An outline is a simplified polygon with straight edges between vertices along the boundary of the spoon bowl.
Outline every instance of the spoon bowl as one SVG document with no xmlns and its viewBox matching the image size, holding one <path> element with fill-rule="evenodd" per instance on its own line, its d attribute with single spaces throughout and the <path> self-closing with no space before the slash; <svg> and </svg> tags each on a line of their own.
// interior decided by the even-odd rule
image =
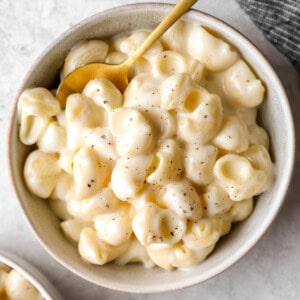
<svg viewBox="0 0 300 300">
<path fill-rule="evenodd" d="M 89 64 L 78 68 L 65 77 L 58 89 L 58 98 L 62 107 L 64 107 L 67 98 L 69 94 L 76 93 L 80 93 L 83 89 L 87 83 L 95 78 L 99 78 L 103 77 L 108 79 L 117 86 L 122 93 L 128 85 L 128 81 L 127 74 L 129 67 L 126 63 L 127 61 L 119 65 L 113 65 L 97 63 Z"/>
</svg>

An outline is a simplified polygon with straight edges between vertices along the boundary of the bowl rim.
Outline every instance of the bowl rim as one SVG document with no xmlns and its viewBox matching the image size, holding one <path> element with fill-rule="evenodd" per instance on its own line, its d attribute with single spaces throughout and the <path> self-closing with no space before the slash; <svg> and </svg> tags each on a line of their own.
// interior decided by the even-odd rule
<svg viewBox="0 0 300 300">
<path fill-rule="evenodd" d="M 0 250 L 0 262 L 9 267 L 15 270 L 31 283 L 35 286 L 45 300 L 62 300 L 61 296 L 58 293 L 54 287 L 44 275 L 33 266 L 23 259 L 15 255 Z"/>
<path fill-rule="evenodd" d="M 105 279 L 100 283 L 87 275 L 80 272 L 77 268 L 70 264 L 65 262 L 56 252 L 49 247 L 46 240 L 39 236 L 32 221 L 27 216 L 27 211 L 19 195 L 18 189 L 15 180 L 13 176 L 12 155 L 10 147 L 18 99 L 27 81 L 35 67 L 43 60 L 44 56 L 58 45 L 60 41 L 64 40 L 67 36 L 72 35 L 77 29 L 90 23 L 97 18 L 107 19 L 106 14 L 125 12 L 136 8 L 147 10 L 147 8 L 154 9 L 171 9 L 175 5 L 167 3 L 146 2 L 121 5 L 108 9 L 102 10 L 82 20 L 66 30 L 55 39 L 45 49 L 34 61 L 21 82 L 14 99 L 10 116 L 7 139 L 7 160 L 10 180 L 16 195 L 17 200 L 22 208 L 22 212 L 32 232 L 48 254 L 68 270 L 82 278 L 96 285 L 119 291 L 135 293 L 157 293 L 177 290 L 189 287 L 206 281 L 223 272 L 236 263 L 250 251 L 253 247 L 263 236 L 275 220 L 285 201 L 292 177 L 294 168 L 295 156 L 296 151 L 295 130 L 290 104 L 284 88 L 278 76 L 270 63 L 262 52 L 242 33 L 231 25 L 216 17 L 198 9 L 191 9 L 186 13 L 200 17 L 215 23 L 229 31 L 243 41 L 247 48 L 252 50 L 264 63 L 268 69 L 268 74 L 278 87 L 281 100 L 285 105 L 286 123 L 291 131 L 287 132 L 288 137 L 290 153 L 286 160 L 286 168 L 284 180 L 281 183 L 277 198 L 278 200 L 273 208 L 273 213 L 270 217 L 260 224 L 261 228 L 260 233 L 248 240 L 247 244 L 241 246 L 238 252 L 224 260 L 212 269 L 207 271 L 207 275 L 200 279 L 197 277 L 187 282 L 183 280 L 175 285 L 172 283 L 163 283 L 158 287 L 135 286 L 126 284 L 113 283 L 109 280 Z"/>
</svg>

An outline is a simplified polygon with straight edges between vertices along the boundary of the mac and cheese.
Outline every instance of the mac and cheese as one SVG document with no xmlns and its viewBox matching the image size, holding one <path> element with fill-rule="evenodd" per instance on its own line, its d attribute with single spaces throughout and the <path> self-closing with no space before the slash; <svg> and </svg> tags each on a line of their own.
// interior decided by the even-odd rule
<svg viewBox="0 0 300 300">
<path fill-rule="evenodd" d="M 25 181 L 30 191 L 42 198 L 48 198 L 52 209 L 61 221 L 61 227 L 66 236 L 77 245 L 81 256 L 88 262 L 101 265 L 114 260 L 119 264 L 141 262 L 148 267 L 156 265 L 166 269 L 183 268 L 199 263 L 207 257 L 222 236 L 229 233 L 233 222 L 242 221 L 252 213 L 254 197 L 267 190 L 273 181 L 274 167 L 268 151 L 269 139 L 265 130 L 256 123 L 257 109 L 263 100 L 265 90 L 263 85 L 237 51 L 227 43 L 200 26 L 178 21 L 130 69 L 128 86 L 123 94 L 107 78 L 96 78 L 87 83 L 82 93 L 71 94 L 67 99 L 65 108 L 61 108 L 54 94 L 44 88 L 34 88 L 24 91 L 19 100 L 18 113 L 20 125 L 19 137 L 25 145 L 37 144 L 37 149 L 28 154 L 24 169 Z M 61 80 L 76 67 L 95 62 L 120 63 L 130 56 L 148 35 L 144 30 L 113 37 L 111 41 L 90 40 L 82 41 L 73 47 L 67 56 L 61 75 Z"/>
<path fill-rule="evenodd" d="M 0 263 L 0 299 L 5 300 L 42 300 L 44 299 L 38 290 L 21 274 L 15 270 L 5 265 Z"/>
</svg>

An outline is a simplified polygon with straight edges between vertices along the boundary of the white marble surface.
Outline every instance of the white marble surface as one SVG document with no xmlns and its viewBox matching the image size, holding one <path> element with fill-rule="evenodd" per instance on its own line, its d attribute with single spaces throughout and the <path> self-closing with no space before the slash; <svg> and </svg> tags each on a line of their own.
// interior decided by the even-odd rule
<svg viewBox="0 0 300 300">
<path fill-rule="evenodd" d="M 228 270 L 203 284 L 175 292 L 151 295 L 138 295 L 112 291 L 89 283 L 72 274 L 61 266 L 46 253 L 33 236 L 18 205 L 8 179 L 6 156 L 6 137 L 7 125 L 14 95 L 27 70 L 39 53 L 61 33 L 80 20 L 104 9 L 122 4 L 147 1 L 73 0 L 15 0 L 0 0 L 0 135 L 2 142 L 0 146 L 0 249 L 16 254 L 26 259 L 42 271 L 56 285 L 66 300 L 119 299 L 221 299 L 225 300 L 230 299 L 300 299 L 300 198 L 300 159 L 298 154 L 293 181 L 284 206 L 275 222 L 267 233 L 247 255 Z M 194 7 L 212 14 L 233 25 L 246 35 L 262 50 L 272 63 L 281 78 L 288 93 L 294 114 L 300 117 L 300 79 L 297 73 L 282 55 L 278 53 L 274 47 L 268 43 L 248 18 L 233 0 L 201 0 Z M 297 124 L 298 135 L 297 139 L 299 145 L 300 129 Z M 175 3 L 173 0 L 164 2 Z"/>
</svg>

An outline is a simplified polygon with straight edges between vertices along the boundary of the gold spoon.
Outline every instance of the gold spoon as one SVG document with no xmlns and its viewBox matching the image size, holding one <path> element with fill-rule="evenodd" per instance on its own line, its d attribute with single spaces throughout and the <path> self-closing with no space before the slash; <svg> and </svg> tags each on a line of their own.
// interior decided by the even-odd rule
<svg viewBox="0 0 300 300">
<path fill-rule="evenodd" d="M 127 77 L 129 69 L 138 58 L 147 50 L 151 47 L 154 42 L 186 12 L 188 11 L 197 0 L 180 0 L 170 13 L 167 16 L 156 28 L 138 48 L 131 57 L 121 64 L 117 65 L 113 65 L 102 63 L 92 63 L 78 68 L 66 76 L 60 84 L 57 93 L 57 97 L 62 107 L 65 107 L 66 99 L 71 93 L 80 93 L 89 81 L 95 78 L 103 77 L 108 79 L 114 83 L 120 90 L 122 93 L 128 85 L 128 77 Z"/>
</svg>

